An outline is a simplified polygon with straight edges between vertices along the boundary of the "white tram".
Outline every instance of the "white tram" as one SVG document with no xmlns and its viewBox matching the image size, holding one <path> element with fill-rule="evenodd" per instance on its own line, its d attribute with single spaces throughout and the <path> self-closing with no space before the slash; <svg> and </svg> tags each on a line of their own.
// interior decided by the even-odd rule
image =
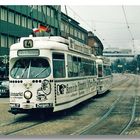
<svg viewBox="0 0 140 140">
<path fill-rule="evenodd" d="M 111 68 L 111 64 L 110 59 L 107 58 L 102 56 L 98 56 L 100 57 L 97 57 L 96 61 L 97 73 L 97 82 L 98 80 L 97 85 L 97 94 L 102 94 L 109 90 L 111 88 L 112 84 L 113 77 L 112 75 Z"/>
<path fill-rule="evenodd" d="M 28 113 L 34 111 L 45 111 L 50 110 L 53 112 L 58 111 L 69 108 L 83 101 L 96 95 L 97 93 L 97 84 L 96 61 L 96 57 L 93 55 L 91 55 L 91 49 L 90 47 L 76 41 L 71 38 L 67 39 L 60 37 L 52 36 L 54 37 L 34 37 L 30 36 L 30 37 L 21 38 L 19 43 L 13 44 L 10 48 L 10 59 L 9 61 L 10 65 L 9 69 L 10 91 L 10 112 L 14 114 L 21 113 Z"/>
</svg>

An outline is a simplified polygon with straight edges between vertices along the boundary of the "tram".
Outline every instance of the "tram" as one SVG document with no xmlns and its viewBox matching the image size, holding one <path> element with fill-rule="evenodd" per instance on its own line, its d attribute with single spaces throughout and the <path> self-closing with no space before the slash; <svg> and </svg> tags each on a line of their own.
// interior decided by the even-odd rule
<svg viewBox="0 0 140 140">
<path fill-rule="evenodd" d="M 50 111 L 54 112 L 70 108 L 96 95 L 97 93 L 97 83 L 96 58 L 91 52 L 91 47 L 81 43 L 71 38 L 66 39 L 62 37 L 58 36 L 42 37 L 36 37 L 30 36 L 21 38 L 19 42 L 14 44 L 10 48 L 9 70 L 10 90 L 10 108 L 9 112 L 14 114 L 23 113 L 29 113 L 35 111 Z"/>
<path fill-rule="evenodd" d="M 107 58 L 103 56 L 98 56 L 96 60 L 97 76 L 97 95 L 103 94 L 104 93 L 110 89 L 112 85 L 113 76 L 112 75 L 111 68 L 111 64 L 110 59 Z"/>
</svg>

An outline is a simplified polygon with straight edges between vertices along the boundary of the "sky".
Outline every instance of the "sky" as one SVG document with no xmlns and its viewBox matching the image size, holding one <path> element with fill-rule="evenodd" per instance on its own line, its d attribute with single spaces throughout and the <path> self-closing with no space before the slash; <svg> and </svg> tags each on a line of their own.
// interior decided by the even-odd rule
<svg viewBox="0 0 140 140">
<path fill-rule="evenodd" d="M 102 42 L 104 46 L 104 48 L 122 48 L 133 49 L 134 53 L 140 51 L 140 5 L 66 5 L 67 13 L 70 16 L 79 22 L 81 27 L 93 32 Z M 66 14 L 65 7 L 66 6 L 62 6 L 62 11 Z"/>
</svg>

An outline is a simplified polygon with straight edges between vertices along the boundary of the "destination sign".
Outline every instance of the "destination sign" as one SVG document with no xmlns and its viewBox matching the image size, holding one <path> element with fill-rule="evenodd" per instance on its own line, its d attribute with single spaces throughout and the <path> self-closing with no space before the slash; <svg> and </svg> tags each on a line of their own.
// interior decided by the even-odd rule
<svg viewBox="0 0 140 140">
<path fill-rule="evenodd" d="M 38 49 L 34 49 L 30 50 L 29 49 L 27 50 L 18 50 L 17 55 L 20 56 L 39 56 L 40 53 Z"/>
<path fill-rule="evenodd" d="M 73 39 L 69 37 L 69 49 L 74 51 L 88 55 L 91 55 L 91 47 L 88 46 L 84 44 Z"/>
</svg>

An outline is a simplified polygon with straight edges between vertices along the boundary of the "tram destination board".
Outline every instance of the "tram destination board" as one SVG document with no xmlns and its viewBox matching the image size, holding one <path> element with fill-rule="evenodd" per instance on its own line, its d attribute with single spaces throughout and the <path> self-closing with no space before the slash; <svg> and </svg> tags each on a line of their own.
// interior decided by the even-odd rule
<svg viewBox="0 0 140 140">
<path fill-rule="evenodd" d="M 38 49 L 34 49 L 28 50 L 30 49 L 26 50 L 18 50 L 17 55 L 20 56 L 39 56 L 40 53 Z"/>
</svg>

